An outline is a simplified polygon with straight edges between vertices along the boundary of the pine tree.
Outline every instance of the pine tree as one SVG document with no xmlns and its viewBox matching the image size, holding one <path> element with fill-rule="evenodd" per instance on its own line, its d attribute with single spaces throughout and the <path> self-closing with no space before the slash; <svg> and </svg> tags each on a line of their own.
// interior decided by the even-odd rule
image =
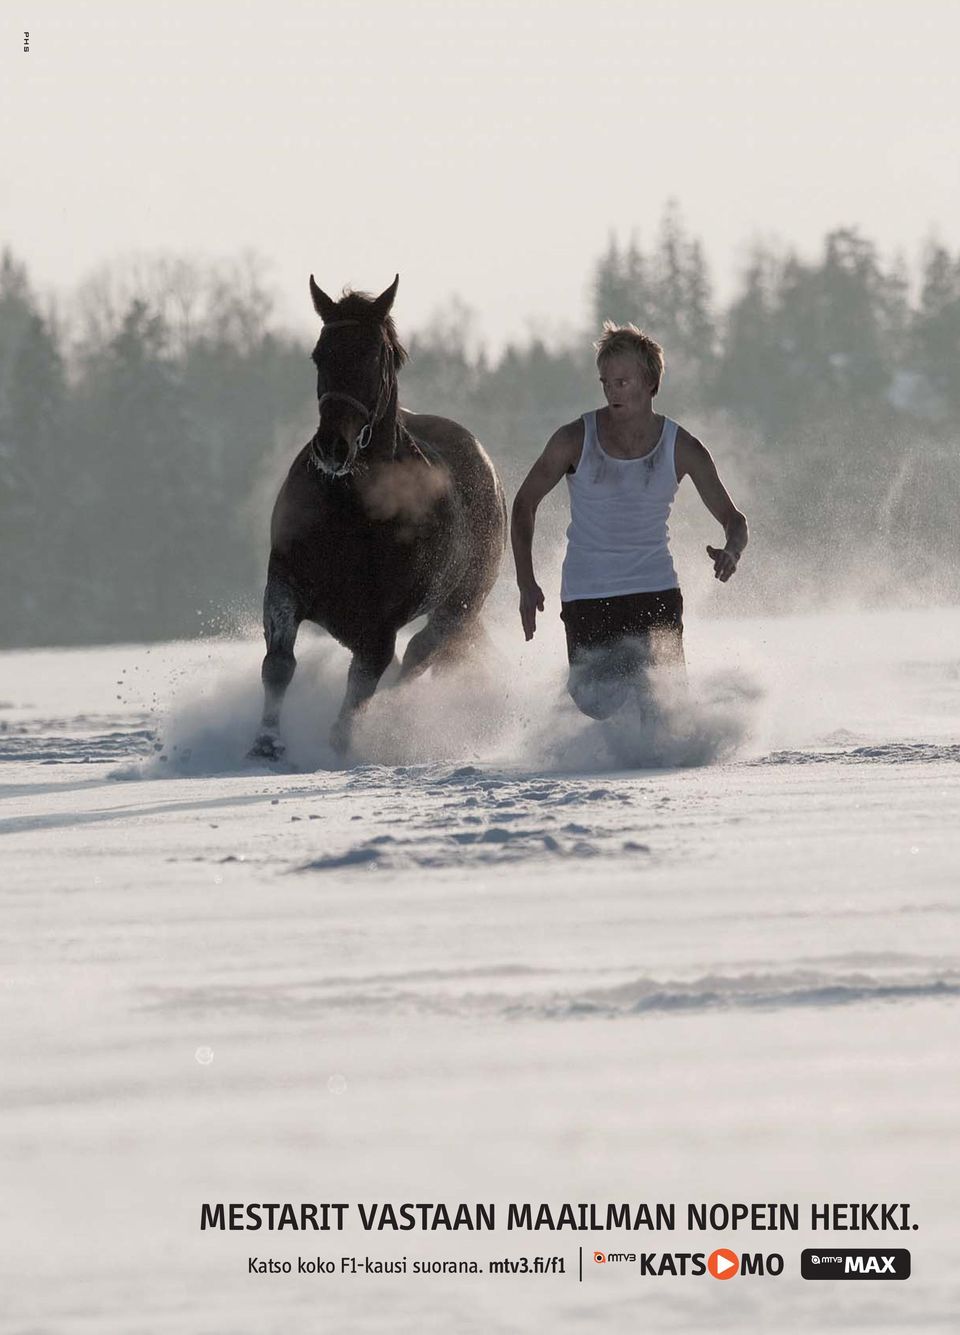
<svg viewBox="0 0 960 1335">
<path fill-rule="evenodd" d="M 65 434 L 67 384 L 56 326 L 39 314 L 25 268 L 6 250 L 0 260 L 0 516 L 0 563 L 14 575 L 0 582 L 0 635 L 4 644 L 20 643 L 56 619 L 58 604 L 56 593 L 64 569 L 63 534 L 69 529 L 73 505 L 72 492 L 59 464 L 68 449 Z"/>
<path fill-rule="evenodd" d="M 925 248 L 919 309 L 916 314 L 911 341 L 915 368 L 928 384 L 936 402 L 932 404 L 932 415 L 942 420 L 955 419 L 960 410 L 960 289 L 960 256 L 954 257 L 939 243 L 930 241 Z"/>
</svg>

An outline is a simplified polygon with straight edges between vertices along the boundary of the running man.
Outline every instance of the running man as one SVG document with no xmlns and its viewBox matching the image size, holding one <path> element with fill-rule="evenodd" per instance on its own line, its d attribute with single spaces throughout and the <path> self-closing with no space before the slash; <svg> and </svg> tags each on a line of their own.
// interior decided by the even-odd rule
<svg viewBox="0 0 960 1335">
<path fill-rule="evenodd" d="M 706 546 L 717 579 L 725 583 L 735 572 L 748 539 L 747 521 L 732 501 L 705 446 L 676 422 L 653 412 L 665 365 L 662 347 L 631 324 L 619 326 L 606 322 L 596 348 L 599 375 L 607 405 L 557 429 L 520 487 L 513 505 L 511 535 L 520 596 L 520 615 L 527 642 L 535 635 L 537 611 L 544 611 L 544 595 L 534 576 L 532 551 L 536 512 L 542 499 L 566 476 L 572 513 L 561 583 L 561 616 L 565 628 L 570 668 L 568 688 L 579 709 L 595 718 L 607 717 L 623 705 L 651 663 L 671 663 L 682 667 L 682 597 L 668 543 L 668 516 L 680 481 L 689 474 L 707 509 L 724 528 L 725 547 Z"/>
</svg>

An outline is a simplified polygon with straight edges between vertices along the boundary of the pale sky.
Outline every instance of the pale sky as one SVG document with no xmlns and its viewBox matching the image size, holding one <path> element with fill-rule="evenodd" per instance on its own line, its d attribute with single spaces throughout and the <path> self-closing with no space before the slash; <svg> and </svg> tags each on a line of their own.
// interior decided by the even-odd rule
<svg viewBox="0 0 960 1335">
<path fill-rule="evenodd" d="M 68 293 L 86 274 L 120 254 L 164 251 L 226 258 L 252 248 L 266 259 L 284 323 L 307 332 L 315 325 L 306 284 L 311 271 L 332 295 L 348 284 L 378 291 L 402 275 L 395 313 L 402 333 L 421 325 L 455 293 L 477 312 L 479 332 L 492 349 L 533 329 L 552 337 L 585 325 L 589 276 L 611 233 L 650 242 L 668 198 L 676 198 L 691 232 L 703 239 L 721 295 L 727 295 L 749 240 L 775 236 L 810 255 L 831 226 L 857 225 L 889 255 L 901 248 L 911 260 L 930 231 L 960 250 L 960 6 L 953 0 L 670 0 L 514 0 L 363 0 L 7 0 L 0 40 L 0 241 L 25 260 L 41 293 Z"/>
</svg>

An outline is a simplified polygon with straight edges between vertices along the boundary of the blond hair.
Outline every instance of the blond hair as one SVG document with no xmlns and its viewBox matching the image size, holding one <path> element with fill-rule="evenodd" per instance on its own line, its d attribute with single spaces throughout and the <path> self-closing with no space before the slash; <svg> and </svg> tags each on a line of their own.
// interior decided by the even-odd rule
<svg viewBox="0 0 960 1335">
<path fill-rule="evenodd" d="M 626 353 L 635 355 L 649 383 L 652 397 L 658 392 L 665 367 L 663 349 L 655 340 L 631 323 L 620 325 L 608 320 L 603 325 L 601 336 L 595 343 L 597 368 L 602 370 L 606 362 L 615 355 Z"/>
</svg>

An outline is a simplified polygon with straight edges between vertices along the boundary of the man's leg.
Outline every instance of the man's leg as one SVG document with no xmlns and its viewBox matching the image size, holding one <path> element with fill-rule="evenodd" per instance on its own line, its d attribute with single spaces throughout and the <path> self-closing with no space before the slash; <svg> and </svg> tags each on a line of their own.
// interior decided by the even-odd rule
<svg viewBox="0 0 960 1335">
<path fill-rule="evenodd" d="M 650 700 L 650 668 L 663 666 L 685 672 L 682 638 L 682 596 L 679 588 L 664 591 L 593 600 L 579 600 L 561 605 L 570 665 L 568 691 L 581 711 L 596 719 L 606 719 L 628 704 L 642 712 Z"/>
<path fill-rule="evenodd" d="M 627 701 L 638 671 L 646 660 L 646 637 L 625 639 L 621 633 L 618 599 L 578 600 L 562 605 L 561 615 L 564 622 L 570 668 L 566 688 L 579 709 L 592 718 L 605 719 L 618 711 Z"/>
</svg>

